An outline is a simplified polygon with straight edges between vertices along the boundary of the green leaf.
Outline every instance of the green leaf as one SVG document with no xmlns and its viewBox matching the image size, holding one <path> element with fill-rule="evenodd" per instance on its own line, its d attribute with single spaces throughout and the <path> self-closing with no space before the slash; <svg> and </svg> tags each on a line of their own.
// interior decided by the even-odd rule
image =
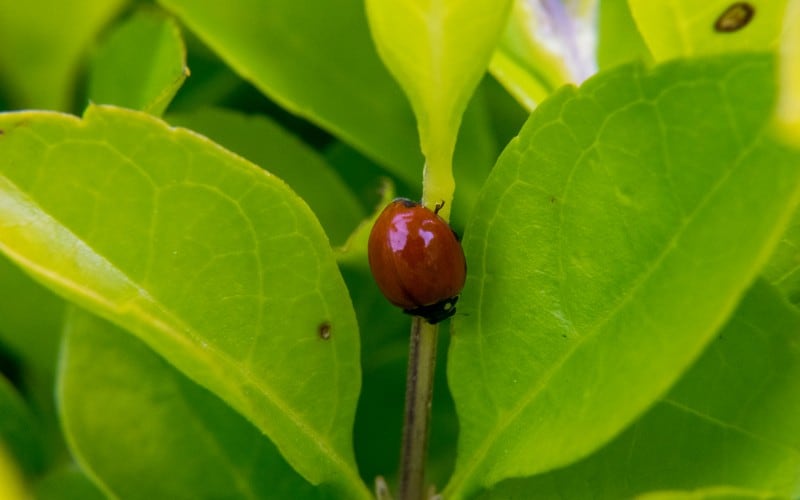
<svg viewBox="0 0 800 500">
<path fill-rule="evenodd" d="M 44 450 L 38 433 L 39 427 L 33 415 L 24 401 L 5 377 L 0 373 L 0 448 L 5 448 L 20 467 L 21 471 L 32 475 L 41 472 L 44 466 Z M 8 498 L 1 495 L 0 498 Z"/>
<path fill-rule="evenodd" d="M 34 281 L 19 268 L 0 254 L 0 340 L 26 363 L 27 367 L 49 377 L 54 374 L 65 303 L 51 292 Z"/>
<path fill-rule="evenodd" d="M 105 500 L 106 498 L 88 478 L 79 470 L 71 464 L 56 469 L 49 473 L 43 478 L 34 484 L 34 492 L 36 500 Z M 160 479 L 164 478 L 163 474 Z"/>
<path fill-rule="evenodd" d="M 599 1 L 599 8 L 597 62 L 600 69 L 607 69 L 625 63 L 637 61 L 652 62 L 652 57 L 632 17 L 628 1 Z"/>
<path fill-rule="evenodd" d="M 254 427 L 216 397 L 192 382 L 138 340 L 107 322 L 73 307 L 66 325 L 65 347 L 57 390 L 63 424 L 74 456 L 110 497 L 132 499 L 173 498 L 213 499 L 222 498 L 318 498 L 320 491 L 305 481 L 289 467 L 272 444 Z M 177 464 L 192 464 L 183 468 Z"/>
<path fill-rule="evenodd" d="M 41 108 L 63 110 L 71 108 L 77 71 L 85 52 L 100 30 L 127 4 L 129 0 L 73 0 L 66 9 L 62 0 L 35 0 L 20 2 L 13 0 L 0 0 L 0 78 L 9 93 L 10 100 L 15 108 Z"/>
<path fill-rule="evenodd" d="M 408 353 L 409 317 L 388 302 L 378 289 L 368 269 L 349 262 L 344 263 L 342 271 L 352 295 L 362 333 L 362 357 L 363 385 L 357 413 L 354 440 L 362 477 L 372 478 L 380 474 L 393 483 L 399 465 L 399 455 L 396 451 L 402 438 L 404 399 Z M 447 390 L 444 370 L 438 370 L 433 396 L 426 478 L 429 483 L 442 485 L 452 472 L 454 453 L 458 424 L 452 400 Z M 440 366 L 444 366 L 448 335 L 440 335 L 437 350 Z"/>
<path fill-rule="evenodd" d="M 593 74 L 596 70 L 594 43 L 583 43 L 595 39 L 597 1 L 587 0 L 545 3 L 516 0 L 511 17 L 491 62 L 490 71 L 526 109 L 532 110 L 558 87 L 570 83 L 579 83 Z"/>
<path fill-rule="evenodd" d="M 30 413 L 24 426 L 27 433 L 36 433 L 35 444 L 20 446 L 35 457 L 24 466 L 26 472 L 39 474 L 55 461 L 63 457 L 65 449 L 54 407 L 53 387 L 61 335 L 65 305 L 63 300 L 35 281 L 0 253 L 0 351 L 6 347 L 19 364 L 19 379 L 14 381 L 25 398 L 26 413 Z"/>
<path fill-rule="evenodd" d="M 236 71 L 281 106 L 315 123 L 343 140 L 389 170 L 405 183 L 413 187 L 419 186 L 423 164 L 414 116 L 406 99 L 377 56 L 366 22 L 363 2 L 359 0 L 337 0 L 326 3 L 324 10 L 314 3 L 285 0 L 271 1 L 267 13 L 259 0 L 233 0 L 224 4 L 197 0 L 160 0 Z M 464 221 L 474 202 L 474 194 L 482 183 L 496 156 L 496 148 L 492 143 L 489 163 L 484 164 L 486 141 L 472 141 L 473 134 L 491 133 L 480 112 L 472 113 L 477 122 L 473 124 L 468 110 L 456 154 L 456 178 L 459 183 L 459 194 L 453 207 Z M 253 16 L 253 11 L 265 14 Z"/>
<path fill-rule="evenodd" d="M 331 483 L 353 499 L 368 495 L 356 472 L 352 451 L 351 430 L 360 382 L 357 327 L 349 297 L 324 234 L 310 210 L 283 182 L 198 135 L 170 127 L 148 114 L 110 107 L 90 107 L 82 120 L 53 113 L 12 113 L 0 117 L 0 249 L 54 291 L 133 333 L 195 381 L 213 391 L 269 436 L 292 465 L 311 483 Z M 320 339 L 319 328 L 330 324 L 331 338 Z"/>
<path fill-rule="evenodd" d="M 787 7 L 779 60 L 779 84 L 780 94 L 776 112 L 776 130 L 781 139 L 796 147 L 800 146 L 800 61 L 800 0 L 793 0 Z M 764 275 L 783 292 L 790 301 L 796 305 L 800 305 L 800 210 L 794 216 L 785 234 L 764 271 Z"/>
<path fill-rule="evenodd" d="M 3 498 L 18 500 L 26 500 L 30 498 L 23 476 L 1 442 L 0 443 L 0 497 Z"/>
<path fill-rule="evenodd" d="M 791 221 L 789 227 L 782 237 L 770 260 L 763 271 L 763 276 L 780 289 L 790 302 L 796 305 L 800 305 L 800 212 L 796 212 Z"/>
<path fill-rule="evenodd" d="M 416 180 L 422 163 L 413 115 L 402 93 L 383 66 L 371 41 L 361 0 L 329 0 L 322 9 L 318 3 L 292 0 L 272 0 L 267 6 L 262 0 L 232 0 L 224 2 L 212 2 L 205 0 L 159 0 L 162 4 L 173 12 L 240 75 L 286 109 L 323 127 L 405 178 Z"/>
<path fill-rule="evenodd" d="M 457 498 L 506 478 L 533 475 L 576 461 L 611 439 L 665 392 L 702 350 L 738 302 L 740 295 L 760 270 L 800 199 L 800 155 L 776 143 L 766 132 L 775 97 L 772 59 L 756 55 L 707 59 L 666 65 L 648 73 L 640 66 L 628 66 L 594 77 L 579 90 L 566 88 L 538 107 L 516 140 L 506 149 L 488 180 L 463 240 L 470 268 L 455 324 L 448 375 L 458 410 L 461 431 L 456 473 L 445 493 Z"/>
<path fill-rule="evenodd" d="M 778 46 L 787 0 L 751 0 L 745 3 L 753 7 L 754 14 L 749 22 L 736 31 L 719 31 L 715 26 L 719 18 L 733 5 L 742 3 L 729 0 L 711 0 L 703 2 L 692 0 L 628 0 L 631 13 L 643 38 L 656 62 L 682 57 L 774 50 Z"/>
<path fill-rule="evenodd" d="M 712 487 L 689 491 L 662 491 L 645 494 L 636 497 L 636 500 L 780 500 L 786 498 L 768 492 L 748 490 L 725 486 Z"/>
<path fill-rule="evenodd" d="M 784 19 L 780 49 L 780 65 L 779 69 L 780 87 L 780 99 L 776 111 L 776 116 L 782 138 L 796 147 L 800 147 L 800 0 L 791 0 L 787 7 Z"/>
<path fill-rule="evenodd" d="M 386 179 L 384 179 L 380 189 L 376 191 L 380 193 L 380 200 L 370 216 L 364 219 L 349 236 L 344 244 L 336 249 L 336 254 L 337 262 L 341 268 L 351 268 L 356 270 L 365 272 L 372 279 L 371 271 L 369 273 L 368 252 L 368 241 L 372 228 L 386 205 L 396 198 L 395 194 L 394 185 Z M 354 290 L 353 286 L 348 286 L 348 290 Z M 356 308 L 357 311 L 361 309 Z"/>
<path fill-rule="evenodd" d="M 237 112 L 206 108 L 199 111 L 171 114 L 166 118 L 169 123 L 185 127 L 206 135 L 214 141 L 256 163 L 283 180 L 310 206 L 326 231 L 333 244 L 342 244 L 363 217 L 363 211 L 355 197 L 348 187 L 322 157 L 298 139 L 264 116 L 247 116 Z"/>
<path fill-rule="evenodd" d="M 93 59 L 89 79 L 89 101 L 98 104 L 110 104 L 145 111 L 155 115 L 162 114 L 188 75 L 186 64 L 186 50 L 178 27 L 174 21 L 155 11 L 142 10 L 114 30 L 97 51 Z"/>
<path fill-rule="evenodd" d="M 326 147 L 323 153 L 327 163 L 333 167 L 344 181 L 358 197 L 365 212 L 372 212 L 377 207 L 385 202 L 384 187 L 388 185 L 396 186 L 406 194 L 413 190 L 398 177 L 369 159 L 351 147 L 340 141 L 337 141 Z"/>
<path fill-rule="evenodd" d="M 503 148 L 518 134 L 529 114 L 505 88 L 493 76 L 488 76 L 484 81 L 483 88 L 485 92 L 487 104 L 489 109 L 492 133 L 495 137 L 495 142 Z"/>
<path fill-rule="evenodd" d="M 452 164 L 458 132 L 465 109 L 487 67 L 489 60 L 506 21 L 512 0 L 411 0 L 388 2 L 381 0 L 367 0 L 366 5 L 371 32 L 383 61 L 408 96 L 417 119 L 422 152 L 426 156 L 424 203 L 431 206 L 441 200 L 447 202 L 440 214 L 448 219 L 454 188 Z"/>
<path fill-rule="evenodd" d="M 465 111 L 458 136 L 453 162 L 453 173 L 456 183 L 456 195 L 453 201 L 451 223 L 454 227 L 463 228 L 474 207 L 483 185 L 500 152 L 494 133 L 495 133 L 492 114 L 485 85 L 481 85 L 477 89 Z"/>
<path fill-rule="evenodd" d="M 785 303 L 777 290 L 758 280 L 747 294 L 732 318 L 699 360 L 669 394 L 622 434 L 595 454 L 569 467 L 531 478 L 505 481 L 480 497 L 485 499 L 514 497 L 580 499 L 590 497 L 611 499 L 628 498 L 654 490 L 677 490 L 714 491 L 717 485 L 758 494 L 757 498 L 795 498 L 800 487 L 800 391 L 800 315 Z"/>
<path fill-rule="evenodd" d="M 481 188 L 499 152 L 495 135 L 497 123 L 494 119 L 507 118 L 494 116 L 495 108 L 489 105 L 487 93 L 488 85 L 482 85 L 477 90 L 466 110 L 460 131 L 454 158 L 454 172 L 457 188 L 453 204 L 451 223 L 454 227 L 463 228 L 474 206 Z M 414 172 L 413 176 L 400 177 L 382 168 L 352 149 L 341 143 L 334 143 L 326 152 L 326 158 L 336 169 L 349 186 L 358 193 L 367 205 L 367 210 L 372 210 L 381 197 L 380 188 L 384 178 L 391 178 L 395 185 L 400 196 L 416 199 L 420 198 L 420 171 Z M 514 127 L 512 135 L 516 135 L 523 120 L 515 116 L 510 126 Z M 517 106 L 516 102 L 509 98 Z"/>
</svg>

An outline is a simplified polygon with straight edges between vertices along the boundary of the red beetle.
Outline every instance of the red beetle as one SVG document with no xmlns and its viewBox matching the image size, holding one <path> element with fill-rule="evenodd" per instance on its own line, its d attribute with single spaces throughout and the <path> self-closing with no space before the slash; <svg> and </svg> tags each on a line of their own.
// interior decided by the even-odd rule
<svg viewBox="0 0 800 500">
<path fill-rule="evenodd" d="M 400 198 L 391 202 L 378 217 L 369 236 L 368 254 L 371 271 L 381 291 L 391 303 L 403 309 L 406 313 L 423 317 L 430 323 L 434 324 L 454 315 L 458 295 L 463 287 L 466 275 L 466 262 L 460 242 L 446 221 L 429 209 L 411 200 Z"/>
</svg>

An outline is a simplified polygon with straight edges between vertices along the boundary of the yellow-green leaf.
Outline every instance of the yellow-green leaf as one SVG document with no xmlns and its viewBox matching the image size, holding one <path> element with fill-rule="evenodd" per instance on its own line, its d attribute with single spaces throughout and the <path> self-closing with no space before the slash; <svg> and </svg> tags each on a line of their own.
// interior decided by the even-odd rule
<svg viewBox="0 0 800 500">
<path fill-rule="evenodd" d="M 632 15 L 654 59 L 658 62 L 674 58 L 740 52 L 775 50 L 778 46 L 787 0 L 752 0 L 745 2 L 729 0 L 709 0 L 700 2 L 695 0 L 628 0 Z"/>
<path fill-rule="evenodd" d="M 452 160 L 459 128 L 465 108 L 487 66 L 507 17 L 511 4 L 511 0 L 366 0 L 367 11 L 371 32 L 383 61 L 408 96 L 417 119 L 421 145 L 426 161 L 423 202 L 429 206 L 444 200 L 443 216 L 448 217 L 453 194 Z"/>
<path fill-rule="evenodd" d="M 92 42 L 105 25 L 127 4 L 129 0 L 70 0 L 68 7 L 62 0 L 33 0 L 21 2 L 13 0 L 0 0 L 0 79 L 7 88 L 11 104 L 15 109 L 34 108 L 65 110 L 72 106 L 78 69 Z"/>
<path fill-rule="evenodd" d="M 151 11 L 141 11 L 116 28 L 101 45 L 93 58 L 89 81 L 89 100 L 96 104 L 111 104 L 144 111 L 157 115 L 162 114 L 190 72 L 186 65 L 186 50 L 178 27 L 175 22 L 162 14 Z"/>
<path fill-rule="evenodd" d="M 81 465 L 110 496 L 127 499 L 185 498 L 199 499 L 240 498 L 244 499 L 273 498 L 307 499 L 321 496 L 322 489 L 313 487 L 289 467 L 266 437 L 219 399 L 189 380 L 140 341 L 107 322 L 77 308 L 72 308 L 66 322 L 64 348 L 57 389 L 62 424 L 73 454 Z M 142 443 L 158 443 L 151 447 Z"/>
<path fill-rule="evenodd" d="M 323 157 L 296 137 L 265 116 L 248 115 L 218 108 L 202 108 L 191 112 L 171 113 L 165 118 L 169 123 L 185 127 L 201 133 L 234 152 L 263 167 L 287 183 L 312 209 L 334 245 L 342 244 L 360 221 L 363 212 L 352 192 Z"/>
<path fill-rule="evenodd" d="M 489 178 L 465 233 L 464 247 L 470 266 L 455 325 L 447 371 L 460 419 L 459 453 L 455 476 L 446 492 L 456 499 L 507 478 L 529 476 L 572 463 L 602 446 L 635 420 L 674 383 L 711 340 L 774 249 L 800 199 L 800 153 L 781 144 L 771 134 L 771 116 L 776 96 L 773 59 L 764 55 L 739 55 L 669 63 L 649 71 L 636 64 L 599 74 L 578 89 L 565 88 L 536 109 L 516 140 L 505 150 Z"/>
<path fill-rule="evenodd" d="M 360 384 L 359 345 L 356 321 L 349 297 L 325 234 L 310 209 L 280 180 L 208 140 L 185 130 L 172 128 L 149 114 L 110 107 L 89 107 L 83 119 L 54 113 L 32 112 L 0 114 L 0 250 L 55 292 L 133 333 L 195 381 L 211 390 L 268 435 L 293 467 L 314 484 L 327 483 L 351 498 L 364 498 L 369 494 L 358 476 L 352 449 L 352 426 Z M 323 326 L 330 331 L 327 339 L 319 334 Z"/>
<path fill-rule="evenodd" d="M 800 148 L 800 0 L 790 0 L 784 17 L 783 34 L 781 39 L 779 76 L 780 86 L 780 98 L 776 111 L 776 116 L 782 138 Z"/>
</svg>

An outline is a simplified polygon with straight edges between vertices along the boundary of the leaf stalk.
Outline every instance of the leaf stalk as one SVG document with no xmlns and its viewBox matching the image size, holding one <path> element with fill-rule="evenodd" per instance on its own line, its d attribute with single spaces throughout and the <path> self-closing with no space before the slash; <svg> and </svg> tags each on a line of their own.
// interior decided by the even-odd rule
<svg viewBox="0 0 800 500">
<path fill-rule="evenodd" d="M 399 500 L 420 500 L 424 498 L 425 486 L 425 467 L 427 452 L 431 406 L 435 368 L 438 326 L 430 324 L 421 317 L 414 316 L 412 320 L 407 377 L 405 413 L 399 479 Z"/>
</svg>

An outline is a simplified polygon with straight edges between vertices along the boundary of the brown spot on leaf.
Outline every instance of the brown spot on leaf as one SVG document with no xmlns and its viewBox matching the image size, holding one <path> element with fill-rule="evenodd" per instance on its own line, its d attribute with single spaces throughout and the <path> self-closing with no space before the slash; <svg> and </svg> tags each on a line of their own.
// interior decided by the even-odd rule
<svg viewBox="0 0 800 500">
<path fill-rule="evenodd" d="M 327 321 L 321 323 L 318 327 L 318 335 L 322 340 L 326 340 L 330 339 L 331 335 L 331 324 Z"/>
<path fill-rule="evenodd" d="M 737 31 L 746 26 L 752 19 L 755 13 L 755 8 L 747 2 L 737 2 L 728 7 L 719 17 L 714 24 L 714 28 L 717 32 L 724 33 L 729 33 Z"/>
</svg>

